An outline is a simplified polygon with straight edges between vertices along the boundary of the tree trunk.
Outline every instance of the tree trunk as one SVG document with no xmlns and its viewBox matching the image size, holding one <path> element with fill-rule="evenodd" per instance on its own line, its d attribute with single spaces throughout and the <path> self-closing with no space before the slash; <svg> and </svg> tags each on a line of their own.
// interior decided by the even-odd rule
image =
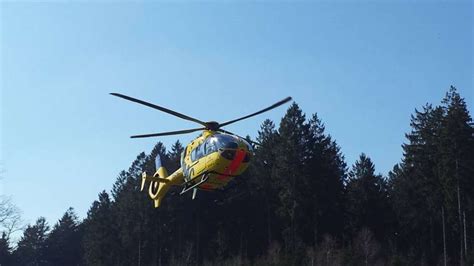
<svg viewBox="0 0 474 266">
<path fill-rule="evenodd" d="M 462 227 L 463 229 L 462 219 L 461 208 L 460 189 L 460 185 L 458 171 L 458 160 L 456 157 L 456 171 L 457 187 L 457 191 L 458 211 L 459 224 L 460 242 L 460 264 L 461 266 L 464 265 L 464 258 L 463 239 L 463 232 Z"/>
<path fill-rule="evenodd" d="M 138 266 L 141 266 L 141 236 L 139 236 L 138 249 Z"/>
<path fill-rule="evenodd" d="M 442 206 L 442 219 L 443 243 L 443 248 L 444 262 L 444 266 L 447 266 L 446 249 L 446 242 L 445 225 L 445 221 L 444 206 Z"/>
<path fill-rule="evenodd" d="M 270 209 L 269 201 L 268 199 L 268 195 L 265 195 L 266 212 L 267 224 L 267 232 L 268 242 L 268 246 L 269 248 L 272 242 L 271 224 Z"/>
<path fill-rule="evenodd" d="M 464 254 L 468 255 L 467 254 L 467 240 L 466 223 L 466 214 L 464 210 L 463 215 L 463 225 L 464 229 L 463 227 L 464 237 Z"/>
<path fill-rule="evenodd" d="M 199 217 L 200 205 L 197 206 L 199 206 L 197 211 L 196 214 L 196 265 L 199 265 L 199 252 L 200 254 L 199 246 L 200 238 Z"/>
</svg>

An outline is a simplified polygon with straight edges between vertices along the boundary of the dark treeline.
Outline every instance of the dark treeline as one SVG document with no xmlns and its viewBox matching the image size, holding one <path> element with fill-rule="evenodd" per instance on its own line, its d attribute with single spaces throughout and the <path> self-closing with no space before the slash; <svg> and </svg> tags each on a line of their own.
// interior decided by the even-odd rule
<svg viewBox="0 0 474 266">
<path fill-rule="evenodd" d="M 198 193 L 197 199 L 191 200 L 191 195 L 179 196 L 179 187 L 169 192 L 159 210 L 154 208 L 146 193 L 139 192 L 142 171 L 154 172 L 154 158 L 159 154 L 168 170 L 177 170 L 183 146 L 177 141 L 168 152 L 159 142 L 149 154 L 140 153 L 127 171 L 120 172 L 111 192 L 102 191 L 82 222 L 70 208 L 56 224 L 50 227 L 42 217 L 26 228 L 16 248 L 12 248 L 5 234 L 0 240 L 0 265 L 472 265 L 474 260 L 474 131 L 470 115 L 464 100 L 452 86 L 438 107 L 427 104 L 411 116 L 411 131 L 407 133 L 401 160 L 386 177 L 376 173 L 374 162 L 363 152 L 353 166 L 348 167 L 337 143 L 326 131 L 323 123 L 316 114 L 307 118 L 297 104 L 292 104 L 277 128 L 270 119 L 263 122 L 257 138 L 262 145 L 256 148 L 253 162 L 247 172 L 228 187 L 225 192 Z"/>
</svg>

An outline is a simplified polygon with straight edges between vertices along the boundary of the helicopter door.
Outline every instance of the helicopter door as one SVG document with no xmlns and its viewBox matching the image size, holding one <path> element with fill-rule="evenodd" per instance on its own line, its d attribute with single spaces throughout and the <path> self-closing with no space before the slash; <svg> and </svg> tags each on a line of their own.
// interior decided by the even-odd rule
<svg viewBox="0 0 474 266">
<path fill-rule="evenodd" d="M 189 174 L 192 180 L 193 179 L 203 174 L 206 169 L 206 159 L 204 147 L 204 143 L 202 143 L 194 149 L 191 153 L 191 160 L 192 162 L 190 166 L 189 173 Z"/>
</svg>

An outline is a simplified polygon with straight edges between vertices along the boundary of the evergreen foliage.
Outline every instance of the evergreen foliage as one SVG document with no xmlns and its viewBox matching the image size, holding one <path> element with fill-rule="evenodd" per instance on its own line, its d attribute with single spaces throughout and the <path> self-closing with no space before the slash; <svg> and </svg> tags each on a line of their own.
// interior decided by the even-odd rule
<svg viewBox="0 0 474 266">
<path fill-rule="evenodd" d="M 120 254 L 120 247 L 118 239 L 117 219 L 116 218 L 113 211 L 113 204 L 110 199 L 108 194 L 104 191 L 99 194 L 99 201 L 94 201 L 88 212 L 87 217 L 83 222 L 84 230 L 84 236 L 82 242 L 84 253 L 84 263 L 87 265 L 118 265 Z"/>
<path fill-rule="evenodd" d="M 184 147 L 180 142 L 174 143 L 169 151 L 159 141 L 149 154 L 140 153 L 128 169 L 119 173 L 110 195 L 106 191 L 101 192 L 82 222 L 78 220 L 72 209 L 68 209 L 51 231 L 43 217 L 25 229 L 23 236 L 14 251 L 5 233 L 0 240 L 0 265 L 7 265 L 445 265 L 471 265 L 474 261 L 474 130 L 466 102 L 452 86 L 438 107 L 428 103 L 413 113 L 403 149 L 403 157 L 385 177 L 376 173 L 374 162 L 363 152 L 349 171 L 340 147 L 328 133 L 321 119 L 315 113 L 307 118 L 296 102 L 290 106 L 277 127 L 270 119 L 263 122 L 256 139 L 261 145 L 255 147 L 254 157 L 248 170 L 226 187 L 225 191 L 212 193 L 200 192 L 195 200 L 191 200 L 189 194 L 179 195 L 180 188 L 171 188 L 160 209 L 154 209 L 146 193 L 139 192 L 142 171 L 155 172 L 154 160 L 158 154 L 170 173 L 178 169 Z"/>
<path fill-rule="evenodd" d="M 9 265 L 13 263 L 12 251 L 12 247 L 10 246 L 10 242 L 5 232 L 3 232 L 1 237 L 0 240 L 0 265 Z"/>
<path fill-rule="evenodd" d="M 46 221 L 44 217 L 39 217 L 34 225 L 30 225 L 25 229 L 22 237 L 19 242 L 14 254 L 17 259 L 17 263 L 20 265 L 43 265 L 47 263 L 47 239 L 50 228 Z"/>
<path fill-rule="evenodd" d="M 403 145 L 404 155 L 402 162 L 394 167 L 393 171 L 389 174 L 391 186 L 390 190 L 398 225 L 397 238 L 399 252 L 410 255 L 409 261 L 421 259 L 424 263 L 433 264 L 443 261 L 459 264 L 473 260 L 472 237 L 466 235 L 474 229 L 471 219 L 464 217 L 473 217 L 473 204 L 474 160 L 474 140 L 472 120 L 464 100 L 453 86 L 447 93 L 440 106 L 425 105 L 422 111 L 416 110 L 411 120 L 412 131 L 406 135 L 408 142 Z M 443 219 L 445 229 L 443 234 Z"/>
<path fill-rule="evenodd" d="M 370 230 L 374 235 L 377 240 L 381 242 L 387 240 L 386 237 L 389 232 L 391 215 L 386 181 L 383 178 L 380 174 L 375 174 L 375 166 L 369 157 L 362 153 L 359 158 L 353 166 L 349 174 L 349 180 L 347 186 L 347 200 L 346 198 L 348 221 L 347 225 L 351 230 L 350 234 L 354 237 L 364 229 Z"/>
<path fill-rule="evenodd" d="M 49 235 L 46 242 L 47 244 L 46 256 L 51 265 L 80 265 L 82 255 L 81 248 L 81 233 L 79 227 L 79 222 L 77 217 L 72 208 L 69 208 L 58 222 L 54 226 Z"/>
</svg>

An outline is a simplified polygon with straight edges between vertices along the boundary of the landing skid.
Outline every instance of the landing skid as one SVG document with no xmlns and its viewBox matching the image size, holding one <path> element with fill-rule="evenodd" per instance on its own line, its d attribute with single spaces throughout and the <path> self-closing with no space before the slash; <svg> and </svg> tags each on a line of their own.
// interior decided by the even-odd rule
<svg viewBox="0 0 474 266">
<path fill-rule="evenodd" d="M 180 195 L 182 195 L 187 192 L 191 190 L 193 190 L 192 199 L 195 199 L 198 187 L 203 184 L 207 182 L 211 174 L 214 174 L 223 175 L 225 174 L 220 174 L 216 172 L 210 171 L 211 172 L 206 172 L 199 175 L 193 178 L 193 180 L 191 180 L 187 181 L 182 184 L 184 186 L 182 192 L 181 190 Z M 192 181 L 200 177 L 201 177 L 201 180 L 199 182 L 195 183 Z M 233 175 L 224 175 L 230 177 L 236 177 Z"/>
<path fill-rule="evenodd" d="M 196 188 L 207 181 L 209 177 L 209 173 L 206 173 L 202 174 L 202 177 L 200 181 L 194 184 L 193 183 L 192 181 L 187 181 L 189 182 L 184 183 L 184 187 L 180 194 L 181 195 L 195 188 Z M 195 197 L 196 192 L 193 192 L 193 200 Z"/>
</svg>

